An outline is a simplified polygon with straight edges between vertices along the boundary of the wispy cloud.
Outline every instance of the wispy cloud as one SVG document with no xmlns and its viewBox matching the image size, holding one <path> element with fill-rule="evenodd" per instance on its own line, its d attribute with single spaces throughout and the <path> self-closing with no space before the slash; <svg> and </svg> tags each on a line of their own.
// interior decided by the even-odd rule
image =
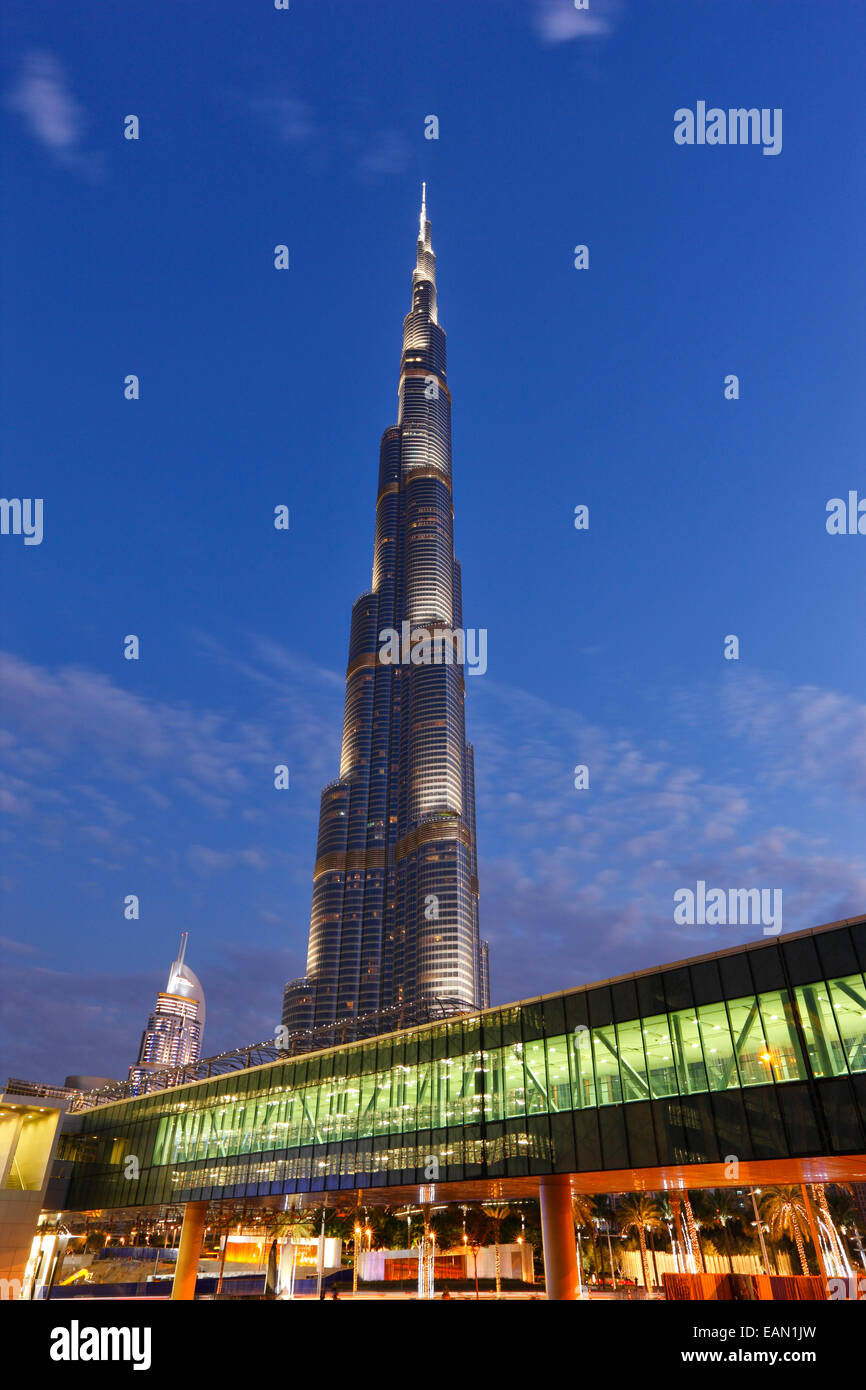
<svg viewBox="0 0 866 1390">
<path fill-rule="evenodd" d="M 284 143 L 294 145 L 307 145 L 316 135 L 317 131 L 312 110 L 305 102 L 294 97 L 285 95 L 275 95 L 249 98 L 249 109 L 277 139 Z"/>
<path fill-rule="evenodd" d="M 362 174 L 375 176 L 401 174 L 409 167 L 410 155 L 409 139 L 402 132 L 387 130 L 375 135 L 367 148 L 359 157 L 358 168 Z"/>
<path fill-rule="evenodd" d="M 574 0 L 535 0 L 534 19 L 536 29 L 544 42 L 555 44 L 584 39 L 604 38 L 612 34 L 616 26 L 623 8 L 620 0 L 589 0 L 589 9 L 575 9 Z"/>
<path fill-rule="evenodd" d="M 592 724 L 579 711 L 485 679 L 476 683 L 470 713 L 476 760 L 483 934 L 490 937 L 494 989 L 498 999 L 526 996 L 760 938 L 760 927 L 684 928 L 673 925 L 673 891 L 702 879 L 720 886 L 780 886 L 784 895 L 784 930 L 790 931 L 864 911 L 866 904 L 866 850 L 852 835 L 843 847 L 828 832 L 827 808 L 847 803 L 860 815 L 866 794 L 866 706 L 848 697 L 807 687 L 790 689 L 758 678 L 732 686 L 709 686 L 671 694 L 666 742 Z M 590 790 L 575 791 L 571 773 L 578 762 L 590 766 Z M 717 730 L 711 769 L 702 765 L 703 732 Z M 790 803 L 790 787 L 797 783 L 797 801 Z"/>
<path fill-rule="evenodd" d="M 23 58 L 16 83 L 6 98 L 7 107 L 19 114 L 32 137 L 47 150 L 59 165 L 93 179 L 99 176 L 103 167 L 102 155 L 84 149 L 84 139 L 87 121 L 84 109 L 72 93 L 61 63 L 52 53 L 34 50 Z"/>
<path fill-rule="evenodd" d="M 338 162 L 354 168 L 356 175 L 365 180 L 403 174 L 409 166 L 411 149 L 408 137 L 398 128 L 369 129 L 363 114 L 355 110 L 335 114 L 333 105 L 324 117 L 309 103 L 290 91 L 272 91 L 261 94 L 231 92 L 228 98 L 235 106 L 246 109 L 258 126 L 281 144 L 292 148 L 312 170 L 322 172 Z"/>
</svg>

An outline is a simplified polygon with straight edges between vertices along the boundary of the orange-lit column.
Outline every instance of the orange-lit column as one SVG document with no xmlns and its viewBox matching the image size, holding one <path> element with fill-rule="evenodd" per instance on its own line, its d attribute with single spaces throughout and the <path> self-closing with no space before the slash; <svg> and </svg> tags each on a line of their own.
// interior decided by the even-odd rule
<svg viewBox="0 0 866 1390">
<path fill-rule="evenodd" d="M 171 1295 L 172 1300 L 194 1300 L 199 1260 L 202 1246 L 208 1202 L 204 1201 L 186 1202 L 176 1268 Z"/>
<path fill-rule="evenodd" d="M 567 1175 L 540 1179 L 540 1205 L 547 1300 L 576 1300 L 578 1293 L 577 1259 L 570 1182 Z"/>
</svg>

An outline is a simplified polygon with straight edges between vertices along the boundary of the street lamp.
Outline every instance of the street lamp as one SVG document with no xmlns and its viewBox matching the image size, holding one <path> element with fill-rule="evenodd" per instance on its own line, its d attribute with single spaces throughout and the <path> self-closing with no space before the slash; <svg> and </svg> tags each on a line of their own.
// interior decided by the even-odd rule
<svg viewBox="0 0 866 1390">
<path fill-rule="evenodd" d="M 606 1233 L 609 1255 L 609 1260 L 611 1273 L 612 1285 L 614 1292 L 617 1286 L 613 1260 L 610 1232 L 610 1222 L 605 1218 L 598 1221 L 599 1227 Z"/>
<path fill-rule="evenodd" d="M 478 1276 L 477 1261 L 480 1245 L 474 1237 L 469 1245 L 472 1252 L 474 1261 L 475 1297 L 477 1301 L 480 1297 L 479 1293 Z"/>
<path fill-rule="evenodd" d="M 764 1239 L 763 1227 L 760 1216 L 756 1199 L 756 1190 L 752 1187 L 750 1191 L 751 1200 L 755 1218 L 755 1223 L 757 1227 L 762 1253 L 765 1273 L 768 1277 L 771 1272 L 767 1251 Z"/>
</svg>

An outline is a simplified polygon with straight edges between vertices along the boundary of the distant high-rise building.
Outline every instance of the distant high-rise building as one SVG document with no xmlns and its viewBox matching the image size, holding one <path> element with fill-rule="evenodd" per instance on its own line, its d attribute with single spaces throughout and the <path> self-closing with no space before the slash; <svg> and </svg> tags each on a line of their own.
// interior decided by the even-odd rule
<svg viewBox="0 0 866 1390">
<path fill-rule="evenodd" d="M 486 946 L 479 936 L 473 752 L 465 738 L 465 689 L 460 566 L 454 558 L 451 465 L 450 391 L 446 381 L 446 336 L 438 322 L 435 259 L 424 189 L 409 312 L 404 320 L 397 423 L 384 431 L 380 451 L 372 587 L 355 601 L 351 619 L 340 776 L 322 792 L 306 975 L 286 985 L 282 1021 L 290 1028 L 309 1028 L 401 1006 L 439 1002 L 466 1012 L 489 1004 Z M 383 658 L 385 631 L 399 634 L 399 655 Z M 423 648 L 411 651 L 418 628 L 435 635 L 425 658 Z"/>
<path fill-rule="evenodd" d="M 181 937 L 178 957 L 171 967 L 166 990 L 159 993 L 154 1011 L 142 1036 L 138 1062 L 129 1069 L 129 1080 L 135 1084 L 137 1090 L 147 1091 L 147 1076 L 157 1071 L 188 1065 L 200 1060 L 205 1020 L 205 1001 L 203 989 L 197 977 L 184 960 L 188 936 L 186 932 Z"/>
</svg>

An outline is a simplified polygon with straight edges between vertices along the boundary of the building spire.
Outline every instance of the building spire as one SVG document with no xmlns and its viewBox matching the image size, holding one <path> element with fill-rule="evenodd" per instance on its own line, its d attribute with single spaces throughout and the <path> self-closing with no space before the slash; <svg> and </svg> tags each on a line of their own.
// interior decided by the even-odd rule
<svg viewBox="0 0 866 1390">
<path fill-rule="evenodd" d="M 427 215 L 426 194 L 426 182 L 422 182 L 422 193 L 418 235 L 419 257 L 422 251 L 432 253 L 430 222 Z"/>
</svg>

